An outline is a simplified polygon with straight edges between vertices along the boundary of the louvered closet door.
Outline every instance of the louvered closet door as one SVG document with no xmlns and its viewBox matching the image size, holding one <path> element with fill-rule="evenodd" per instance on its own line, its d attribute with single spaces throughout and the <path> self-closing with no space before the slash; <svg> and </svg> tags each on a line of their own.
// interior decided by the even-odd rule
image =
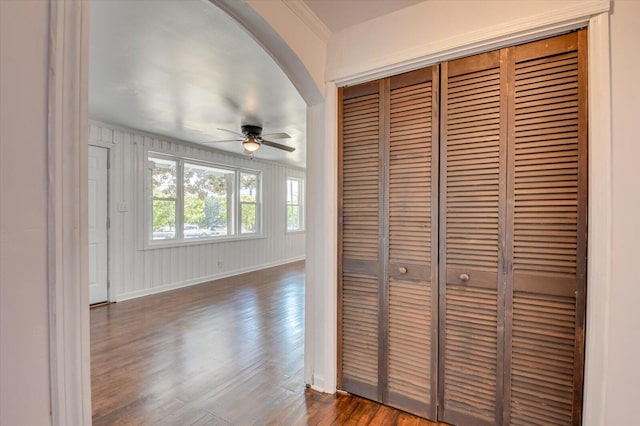
<svg viewBox="0 0 640 426">
<path fill-rule="evenodd" d="M 510 409 L 505 412 L 506 422 L 519 425 L 580 424 L 583 366 L 586 265 L 587 160 L 586 91 L 586 30 L 563 36 L 515 47 L 510 55 L 509 65 L 514 81 L 514 96 L 510 116 L 510 158 L 509 197 L 514 199 L 511 221 L 513 225 L 513 262 L 512 337 L 508 344 L 510 355 Z"/>
<path fill-rule="evenodd" d="M 495 51 L 442 64 L 441 161 L 440 204 L 441 214 L 440 245 L 440 344 L 439 387 L 442 410 L 440 420 L 455 424 L 478 425 L 492 425 L 499 422 L 501 409 L 502 373 L 498 360 L 501 356 L 502 334 L 498 333 L 504 313 L 501 306 L 502 282 L 499 278 L 503 250 L 504 222 L 500 218 L 504 210 L 504 195 L 506 167 L 505 74 L 500 65 L 500 52 Z"/>
<path fill-rule="evenodd" d="M 340 90 L 339 261 L 339 388 L 430 418 L 461 425 L 530 424 L 580 424 L 583 386 L 587 224 L 587 132 L 586 30 L 452 61 L 430 68 Z"/>
<path fill-rule="evenodd" d="M 382 217 L 380 210 L 382 195 L 379 141 L 381 125 L 379 83 L 375 82 L 340 90 L 342 97 L 339 147 L 341 167 L 339 194 L 339 289 L 341 300 L 339 307 L 339 327 L 341 334 L 339 341 L 339 385 L 343 390 L 375 400 L 380 400 L 378 384 L 380 309 L 379 299 L 383 268 L 383 254 L 381 248 Z"/>
<path fill-rule="evenodd" d="M 343 89 L 340 131 L 341 158 L 340 195 L 340 276 L 341 312 L 340 385 L 342 389 L 433 419 L 436 415 L 437 381 L 437 261 L 437 230 L 438 110 L 438 80 L 437 67 L 430 67 L 376 82 Z"/>
<path fill-rule="evenodd" d="M 387 374 L 388 390 L 385 403 L 431 419 L 436 419 L 437 375 L 437 263 L 431 259 L 437 259 L 438 141 L 438 81 L 437 66 L 389 78 L 388 201 L 388 232 L 389 236 L 388 261 L 388 337 Z"/>
</svg>

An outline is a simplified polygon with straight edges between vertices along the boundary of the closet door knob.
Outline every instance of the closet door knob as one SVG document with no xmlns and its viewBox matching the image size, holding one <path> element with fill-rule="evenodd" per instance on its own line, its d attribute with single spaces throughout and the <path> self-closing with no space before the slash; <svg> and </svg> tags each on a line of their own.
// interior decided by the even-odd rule
<svg viewBox="0 0 640 426">
<path fill-rule="evenodd" d="M 469 281 L 470 277 L 469 274 L 463 273 L 459 275 L 459 279 L 462 281 Z"/>
<path fill-rule="evenodd" d="M 400 274 L 406 274 L 407 272 L 407 268 L 405 267 L 399 267 L 399 269 L 398 269 Z"/>
</svg>

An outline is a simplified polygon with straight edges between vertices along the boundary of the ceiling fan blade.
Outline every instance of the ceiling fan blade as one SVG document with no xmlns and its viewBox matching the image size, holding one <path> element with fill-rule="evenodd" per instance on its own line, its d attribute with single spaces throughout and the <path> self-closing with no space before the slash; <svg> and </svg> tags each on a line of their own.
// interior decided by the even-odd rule
<svg viewBox="0 0 640 426">
<path fill-rule="evenodd" d="M 244 138 L 245 136 L 244 134 L 234 131 L 226 129 L 221 128 L 217 128 L 217 130 L 223 131 L 235 134 L 236 135 Z"/>
<path fill-rule="evenodd" d="M 264 138 L 279 139 L 287 139 L 292 137 L 288 134 L 283 132 L 278 132 L 280 133 L 276 133 L 264 134 L 260 136 Z"/>
<path fill-rule="evenodd" d="M 222 140 L 210 141 L 200 142 L 203 144 L 224 143 L 222 142 L 240 142 L 245 140 L 243 139 L 235 139 L 231 140 Z"/>
<path fill-rule="evenodd" d="M 275 148 L 291 152 L 295 151 L 295 148 L 270 141 L 262 139 L 261 144 L 262 142 L 262 145 L 270 146 Z"/>
</svg>

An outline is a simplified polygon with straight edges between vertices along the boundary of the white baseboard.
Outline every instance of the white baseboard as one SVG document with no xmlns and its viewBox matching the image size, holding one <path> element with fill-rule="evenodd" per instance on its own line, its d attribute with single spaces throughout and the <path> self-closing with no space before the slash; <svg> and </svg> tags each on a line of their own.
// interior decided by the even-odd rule
<svg viewBox="0 0 640 426">
<path fill-rule="evenodd" d="M 295 262 L 305 260 L 305 256 L 297 256 L 299 257 L 290 258 L 278 261 L 248 267 L 197 278 L 178 282 L 165 285 L 122 294 L 115 297 L 114 301 L 119 302 L 164 292 L 185 287 L 202 284 L 213 281 L 250 272 L 252 272 Z"/>
<path fill-rule="evenodd" d="M 313 383 L 311 384 L 311 388 L 316 391 L 323 393 L 325 393 L 325 381 L 323 376 L 314 373 L 313 378 Z"/>
</svg>

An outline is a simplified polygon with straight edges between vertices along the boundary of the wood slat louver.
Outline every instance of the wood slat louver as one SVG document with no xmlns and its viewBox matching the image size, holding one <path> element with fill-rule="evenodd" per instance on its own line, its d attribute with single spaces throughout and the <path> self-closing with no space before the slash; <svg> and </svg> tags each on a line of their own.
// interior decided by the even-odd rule
<svg viewBox="0 0 640 426">
<path fill-rule="evenodd" d="M 501 72 L 499 52 L 492 52 L 445 63 L 442 67 L 442 90 L 440 204 L 441 226 L 440 279 L 440 388 L 443 420 L 450 423 L 473 424 L 496 424 L 496 412 L 500 410 L 497 397 L 501 383 L 498 363 L 500 340 L 498 333 L 498 279 L 500 243 L 500 197 L 505 171 L 503 100 L 504 76 Z"/>
<path fill-rule="evenodd" d="M 381 250 L 379 242 L 381 216 L 379 209 L 381 187 L 380 183 L 379 146 L 380 98 L 378 84 L 374 83 L 341 90 L 343 96 L 340 139 L 341 149 L 341 169 L 339 210 L 339 249 L 341 253 L 339 261 L 339 282 L 341 298 L 339 324 L 341 333 L 339 361 L 341 374 L 340 383 L 342 389 L 378 401 L 379 337 L 379 286 L 381 267 Z"/>
<path fill-rule="evenodd" d="M 544 424 L 580 424 L 584 320 L 584 294 L 586 259 L 586 89 L 584 62 L 585 30 L 544 41 L 515 47 L 512 60 L 514 87 L 513 104 L 510 114 L 511 139 L 509 194 L 514 199 L 512 215 L 513 229 L 513 282 L 510 385 L 510 410 L 506 414 L 508 422 L 515 425 Z"/>
<path fill-rule="evenodd" d="M 378 368 L 378 278 L 365 275 L 344 273 L 343 278 L 343 308 L 342 331 L 343 335 L 342 344 L 343 349 L 342 358 L 343 383 L 346 390 L 373 399 L 377 398 Z"/>
<path fill-rule="evenodd" d="M 389 101 L 388 182 L 389 283 L 388 292 L 388 390 L 386 402 L 391 405 L 432 419 L 436 418 L 436 406 L 437 336 L 437 268 L 432 269 L 432 258 L 437 260 L 437 243 L 433 237 L 437 232 L 437 110 L 437 85 L 434 89 L 433 81 L 438 81 L 437 66 L 390 78 Z"/>
</svg>

